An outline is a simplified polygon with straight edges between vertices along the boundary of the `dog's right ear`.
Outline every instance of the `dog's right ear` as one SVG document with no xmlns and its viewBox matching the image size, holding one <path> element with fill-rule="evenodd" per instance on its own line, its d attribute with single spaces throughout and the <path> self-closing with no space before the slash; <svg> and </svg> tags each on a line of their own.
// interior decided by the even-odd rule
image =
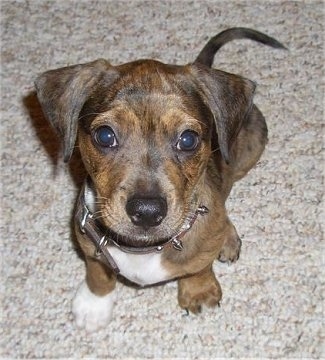
<svg viewBox="0 0 325 360">
<path fill-rule="evenodd" d="M 199 63 L 193 63 L 188 68 L 203 99 L 213 116 L 216 128 L 220 150 L 223 158 L 228 165 L 231 161 L 231 147 L 235 140 L 239 132 L 246 117 L 249 115 L 253 105 L 253 98 L 256 85 L 254 82 L 240 76 L 213 69 Z"/>
<path fill-rule="evenodd" d="M 64 161 L 68 162 L 72 154 L 76 140 L 77 134 L 79 114 L 83 106 L 94 90 L 103 82 L 106 86 L 115 81 L 118 76 L 117 70 L 107 60 L 100 59 L 89 63 L 71 66 L 48 71 L 42 74 L 36 79 L 35 84 L 38 98 L 47 119 L 58 132 L 63 141 Z"/>
</svg>

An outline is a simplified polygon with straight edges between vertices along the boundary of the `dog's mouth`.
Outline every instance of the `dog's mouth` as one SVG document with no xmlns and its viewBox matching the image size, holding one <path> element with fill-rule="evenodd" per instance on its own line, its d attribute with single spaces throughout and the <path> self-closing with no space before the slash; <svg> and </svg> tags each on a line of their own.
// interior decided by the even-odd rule
<svg viewBox="0 0 325 360">
<path fill-rule="evenodd" d="M 198 216 L 206 214 L 208 210 L 204 205 L 197 206 L 197 202 L 193 202 L 189 208 L 175 226 L 167 223 L 161 224 L 156 228 L 147 230 L 140 227 L 134 226 L 118 231 L 112 226 L 107 226 L 102 216 L 99 218 L 96 217 L 96 208 L 92 205 L 96 203 L 96 197 L 89 179 L 86 180 L 85 186 L 79 197 L 77 209 L 77 214 L 76 218 L 79 223 L 80 228 L 83 229 L 86 221 L 91 219 L 92 226 L 96 228 L 97 236 L 100 236 L 99 241 L 108 245 L 116 246 L 127 252 L 137 252 L 155 250 L 161 250 L 168 243 L 178 250 L 182 250 L 182 244 L 181 239 L 192 227 Z"/>
<path fill-rule="evenodd" d="M 166 244 L 170 243 L 176 250 L 182 250 L 182 244 L 181 239 L 193 226 L 198 216 L 206 214 L 209 210 L 204 206 L 198 206 L 197 201 L 193 201 L 179 221 L 175 222 L 171 222 L 165 221 L 158 226 L 146 229 L 142 227 L 128 224 L 127 226 L 120 226 L 120 228 L 115 228 L 109 225 L 104 220 L 110 216 L 103 217 L 103 212 L 96 209 L 96 195 L 92 188 L 90 179 L 88 178 L 83 189 L 80 194 L 77 206 L 76 219 L 82 232 L 83 232 L 86 222 L 88 223 L 89 232 L 94 234 L 97 244 L 108 246 L 115 246 L 126 252 L 141 253 L 162 250 Z M 100 213 L 101 215 L 98 219 L 95 213 Z"/>
<path fill-rule="evenodd" d="M 90 209 L 86 198 L 94 200 L 92 191 L 87 191 L 87 182 L 84 188 L 79 195 L 75 216 L 76 223 L 79 227 L 79 231 L 92 241 L 96 248 L 94 254 L 95 258 L 102 258 L 112 269 L 117 274 L 121 271 L 110 252 L 110 247 L 115 247 L 126 253 L 137 254 L 145 254 L 161 252 L 165 247 L 169 246 L 179 251 L 183 250 L 182 238 L 192 227 L 198 216 L 206 214 L 209 210 L 204 206 L 198 207 L 193 214 L 186 217 L 185 221 L 175 234 L 169 237 L 156 239 L 155 241 L 134 237 L 123 236 L 115 232 L 111 229 L 105 226 L 94 217 L 94 208 Z"/>
<path fill-rule="evenodd" d="M 133 236 L 127 236 L 116 232 L 110 228 L 106 227 L 102 225 L 102 230 L 105 235 L 109 240 L 108 242 L 119 247 L 123 249 L 133 248 L 135 249 L 155 248 L 158 250 L 163 248 L 167 243 L 171 243 L 172 246 L 178 250 L 182 250 L 182 244 L 181 239 L 192 227 L 196 220 L 199 215 L 203 215 L 207 213 L 208 209 L 204 206 L 198 206 L 195 211 L 190 211 L 183 221 L 181 225 L 174 231 L 168 236 L 154 236 L 150 234 L 145 232 L 141 233 L 141 235 L 133 234 Z"/>
<path fill-rule="evenodd" d="M 124 249 L 129 248 L 139 249 L 144 248 L 155 247 L 159 248 L 163 246 L 177 236 L 178 232 L 171 236 L 162 238 L 156 238 L 148 234 L 144 233 L 140 236 L 141 235 L 135 235 L 131 236 L 123 235 L 114 231 L 110 228 L 103 226 L 103 231 L 105 235 L 108 240 L 108 244 L 115 245 L 119 247 Z"/>
</svg>

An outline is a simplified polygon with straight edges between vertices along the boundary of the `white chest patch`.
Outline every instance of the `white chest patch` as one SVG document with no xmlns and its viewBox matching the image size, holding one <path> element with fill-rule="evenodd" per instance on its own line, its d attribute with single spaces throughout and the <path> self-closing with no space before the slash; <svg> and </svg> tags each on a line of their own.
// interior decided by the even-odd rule
<svg viewBox="0 0 325 360">
<path fill-rule="evenodd" d="M 115 247 L 109 247 L 109 251 L 120 270 L 121 275 L 133 282 L 142 286 L 155 284 L 161 282 L 166 281 L 171 279 L 171 276 L 166 269 L 162 266 L 161 261 L 162 256 L 160 253 L 144 254 L 131 254 L 123 252 Z"/>
</svg>

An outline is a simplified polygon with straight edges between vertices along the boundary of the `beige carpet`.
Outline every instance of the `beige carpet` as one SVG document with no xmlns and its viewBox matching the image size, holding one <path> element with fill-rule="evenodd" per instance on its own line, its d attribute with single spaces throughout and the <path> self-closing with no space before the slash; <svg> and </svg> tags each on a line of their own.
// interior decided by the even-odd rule
<svg viewBox="0 0 325 360">
<path fill-rule="evenodd" d="M 324 3 L 315 1 L 105 1 L 7 1 L 1 0 L 1 141 L 2 149 L 1 310 L 1 356 L 5 358 L 167 358 L 212 359 L 220 357 L 251 358 L 324 358 L 324 244 L 322 224 L 324 217 L 323 187 L 324 163 L 323 142 L 324 68 Z M 215 61 L 215 67 L 247 76 L 259 84 L 255 101 L 267 118 L 270 132 L 269 144 L 257 168 L 235 187 L 228 202 L 230 215 L 243 239 L 243 249 L 239 262 L 231 267 L 216 262 L 215 268 L 224 292 L 222 306 L 214 311 L 204 311 L 201 315 L 184 317 L 177 304 L 175 282 L 165 286 L 138 290 L 120 284 L 114 318 L 110 326 L 94 335 L 75 329 L 70 308 L 76 287 L 84 277 L 84 265 L 74 250 L 71 239 L 70 222 L 73 203 L 84 174 L 77 158 L 67 168 L 57 159 L 58 147 L 55 136 L 45 122 L 32 92 L 35 75 L 48 69 L 104 57 L 116 64 L 140 58 L 149 57 L 180 64 L 193 60 L 207 39 L 218 32 L 232 26 L 252 27 L 274 36 L 289 48 L 290 52 L 272 49 L 249 41 L 235 41 L 221 50 Z"/>
</svg>

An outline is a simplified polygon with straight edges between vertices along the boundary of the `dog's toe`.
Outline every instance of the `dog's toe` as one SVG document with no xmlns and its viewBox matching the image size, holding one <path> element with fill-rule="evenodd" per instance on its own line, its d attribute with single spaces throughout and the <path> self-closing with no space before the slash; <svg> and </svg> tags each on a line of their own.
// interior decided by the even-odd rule
<svg viewBox="0 0 325 360">
<path fill-rule="evenodd" d="M 98 296 L 92 293 L 87 286 L 86 282 L 83 282 L 77 292 L 72 305 L 72 311 L 75 317 L 76 323 L 79 328 L 84 328 L 88 332 L 93 332 L 101 328 L 103 328 L 109 323 L 111 319 L 115 296 L 114 292 L 109 293 L 108 295 L 102 296 Z"/>
</svg>

